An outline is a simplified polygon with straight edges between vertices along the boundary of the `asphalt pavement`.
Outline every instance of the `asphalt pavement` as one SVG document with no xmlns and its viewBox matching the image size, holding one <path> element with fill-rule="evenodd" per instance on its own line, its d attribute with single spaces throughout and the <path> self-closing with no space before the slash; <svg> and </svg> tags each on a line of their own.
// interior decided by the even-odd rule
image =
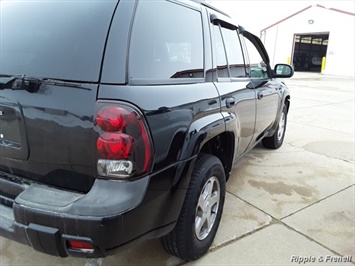
<svg viewBox="0 0 355 266">
<path fill-rule="evenodd" d="M 285 80 L 291 91 L 291 104 L 284 144 L 279 150 L 268 150 L 259 145 L 234 166 L 231 177 L 227 184 L 227 191 L 224 211 L 219 230 L 210 251 L 199 260 L 187 263 L 165 253 L 158 240 L 149 240 L 115 255 L 94 261 L 76 258 L 58 258 L 36 252 L 31 248 L 0 237 L 0 265 L 169 265 L 355 265 L 355 225 L 354 204 L 355 200 L 354 153 L 354 77 L 327 76 L 315 73 L 295 73 L 293 78 Z"/>
</svg>

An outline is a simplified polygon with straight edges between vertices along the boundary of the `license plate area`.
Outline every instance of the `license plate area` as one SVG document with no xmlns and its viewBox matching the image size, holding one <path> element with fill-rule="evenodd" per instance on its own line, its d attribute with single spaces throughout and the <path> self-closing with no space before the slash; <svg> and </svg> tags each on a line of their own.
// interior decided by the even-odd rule
<svg viewBox="0 0 355 266">
<path fill-rule="evenodd" d="M 26 138 L 25 126 L 20 106 L 10 101 L 4 103 L 5 99 L 1 99 L 0 108 L 0 154 L 2 158 L 8 158 L 22 160 L 27 160 L 29 154 L 28 149 Z"/>
</svg>

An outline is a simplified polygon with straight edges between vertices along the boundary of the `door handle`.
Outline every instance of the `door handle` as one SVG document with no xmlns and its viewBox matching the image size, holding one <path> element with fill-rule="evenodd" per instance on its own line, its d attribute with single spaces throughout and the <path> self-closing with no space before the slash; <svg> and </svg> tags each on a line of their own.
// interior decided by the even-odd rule
<svg viewBox="0 0 355 266">
<path fill-rule="evenodd" d="M 228 108 L 231 108 L 235 106 L 235 99 L 234 97 L 230 97 L 225 100 L 226 104 L 227 109 Z"/>
<path fill-rule="evenodd" d="M 257 96 L 260 101 L 264 96 L 263 92 L 261 91 L 259 92 L 258 92 Z"/>
</svg>

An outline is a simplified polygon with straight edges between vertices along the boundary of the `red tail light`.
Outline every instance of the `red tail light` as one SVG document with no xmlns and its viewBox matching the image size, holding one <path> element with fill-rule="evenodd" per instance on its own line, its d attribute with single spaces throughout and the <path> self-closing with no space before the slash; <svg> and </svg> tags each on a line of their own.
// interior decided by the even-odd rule
<svg viewBox="0 0 355 266">
<path fill-rule="evenodd" d="M 99 176 L 103 176 L 119 178 L 135 177 L 147 173 L 151 164 L 152 156 L 151 143 L 147 129 L 140 113 L 132 107 L 124 105 L 107 105 L 98 110 L 95 121 L 99 128 L 100 135 L 97 141 L 97 149 L 100 156 L 97 167 Z"/>
<path fill-rule="evenodd" d="M 98 126 L 103 130 L 107 132 L 114 132 L 119 130 L 123 130 L 127 123 L 129 119 L 128 119 L 131 114 L 125 109 L 119 107 L 111 106 L 106 106 L 99 110 L 99 111 L 96 117 L 96 121 Z"/>
<path fill-rule="evenodd" d="M 128 135 L 121 133 L 103 133 L 99 138 L 97 142 L 97 148 L 101 156 L 108 159 L 128 159 L 129 155 L 133 154 L 136 148 L 135 143 L 135 139 Z"/>
<path fill-rule="evenodd" d="M 73 240 L 69 240 L 68 243 L 68 248 L 76 250 L 79 250 L 85 252 L 93 252 L 94 250 L 93 246 L 90 243 L 82 241 Z"/>
</svg>

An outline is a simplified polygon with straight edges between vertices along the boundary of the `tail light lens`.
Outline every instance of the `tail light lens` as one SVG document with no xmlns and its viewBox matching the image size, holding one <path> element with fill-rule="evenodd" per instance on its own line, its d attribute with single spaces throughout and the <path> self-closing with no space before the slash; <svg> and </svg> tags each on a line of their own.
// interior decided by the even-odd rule
<svg viewBox="0 0 355 266">
<path fill-rule="evenodd" d="M 136 149 L 135 140 L 132 136 L 127 135 L 123 133 L 103 133 L 99 138 L 97 142 L 97 148 L 100 154 L 104 157 L 108 159 L 128 159 L 130 155 L 132 155 Z"/>
<path fill-rule="evenodd" d="M 97 165 L 98 175 L 105 177 L 121 179 L 136 177 L 148 172 L 152 161 L 152 150 L 151 143 L 147 127 L 141 114 L 131 106 L 121 105 L 105 105 L 98 110 L 95 120 L 99 129 L 100 135 L 97 141 L 97 149 L 99 156 Z"/>
<path fill-rule="evenodd" d="M 94 252 L 94 247 L 91 245 L 92 244 L 87 242 L 74 240 L 69 240 L 68 243 L 68 248 L 71 249 L 78 251 L 80 251 L 86 253 L 90 253 Z"/>
</svg>

